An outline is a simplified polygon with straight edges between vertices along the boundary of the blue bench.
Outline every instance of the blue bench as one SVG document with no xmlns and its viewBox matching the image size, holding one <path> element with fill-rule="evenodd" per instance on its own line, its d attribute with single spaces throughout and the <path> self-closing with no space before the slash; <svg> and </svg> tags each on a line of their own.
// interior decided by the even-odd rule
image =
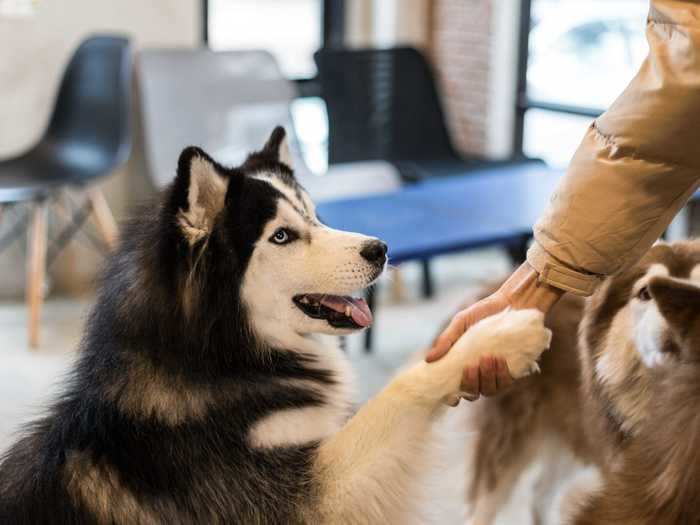
<svg viewBox="0 0 700 525">
<path fill-rule="evenodd" d="M 538 162 L 475 171 L 463 176 L 429 179 L 386 194 L 321 203 L 318 207 L 318 215 L 328 225 L 335 228 L 362 233 L 380 238 L 389 244 L 389 257 L 392 264 L 415 260 L 423 261 L 435 256 L 491 245 L 517 246 L 522 258 L 526 241 L 530 238 L 532 226 L 546 206 L 564 171 L 550 169 Z M 367 331 L 366 349 L 371 348 L 371 331 Z M 373 303 L 373 293 L 369 293 L 368 302 Z"/>
</svg>

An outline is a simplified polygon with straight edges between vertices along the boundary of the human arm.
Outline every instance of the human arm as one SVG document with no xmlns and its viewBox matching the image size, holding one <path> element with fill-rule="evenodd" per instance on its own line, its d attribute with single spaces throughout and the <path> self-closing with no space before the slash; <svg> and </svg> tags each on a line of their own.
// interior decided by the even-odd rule
<svg viewBox="0 0 700 525">
<path fill-rule="evenodd" d="M 541 282 L 581 295 L 590 295 L 602 278 L 635 263 L 659 237 L 697 189 L 700 170 L 700 4 L 693 1 L 671 0 L 652 0 L 647 28 L 650 51 L 639 72 L 616 101 L 588 130 L 548 208 L 534 228 L 535 243 L 528 253 L 527 261 L 539 273 Z"/>
<path fill-rule="evenodd" d="M 547 210 L 534 228 L 535 241 L 527 256 L 531 277 L 518 287 L 520 268 L 496 293 L 457 315 L 437 341 L 427 359 L 438 359 L 469 326 L 503 308 L 540 307 L 550 308 L 563 291 L 590 296 L 602 279 L 637 261 L 651 246 L 697 189 L 700 170 L 700 3 L 686 0 L 652 0 L 647 30 L 650 51 L 638 74 L 609 110 L 592 124 L 585 136 Z M 479 370 L 467 371 L 461 388 L 475 397 L 500 391 L 509 382 L 501 364 L 484 363 Z"/>
</svg>

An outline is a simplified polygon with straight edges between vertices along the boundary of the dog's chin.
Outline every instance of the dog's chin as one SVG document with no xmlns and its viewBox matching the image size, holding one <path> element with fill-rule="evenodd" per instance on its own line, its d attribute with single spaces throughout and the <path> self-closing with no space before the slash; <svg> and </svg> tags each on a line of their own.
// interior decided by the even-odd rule
<svg viewBox="0 0 700 525">
<path fill-rule="evenodd" d="M 339 336 L 349 335 L 361 331 L 361 328 L 342 328 L 334 327 L 325 320 L 315 319 L 310 318 L 297 309 L 294 322 L 290 323 L 293 331 L 301 335 L 316 335 Z"/>
<path fill-rule="evenodd" d="M 317 323 L 312 322 L 305 330 L 301 330 L 300 333 L 324 335 L 333 336 L 341 336 L 350 335 L 359 331 L 363 329 L 358 328 L 354 329 L 347 329 L 337 328 L 333 327 L 327 323 L 323 323 L 319 322 L 317 327 Z"/>
</svg>

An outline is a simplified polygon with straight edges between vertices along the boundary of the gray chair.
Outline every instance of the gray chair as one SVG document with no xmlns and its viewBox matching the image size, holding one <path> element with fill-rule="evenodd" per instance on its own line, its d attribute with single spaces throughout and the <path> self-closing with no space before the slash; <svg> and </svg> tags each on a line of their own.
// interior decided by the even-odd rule
<svg viewBox="0 0 700 525">
<path fill-rule="evenodd" d="M 153 50 L 142 51 L 137 63 L 146 163 L 151 178 L 156 187 L 163 187 L 172 180 L 180 150 L 189 145 L 199 145 L 223 164 L 234 165 L 243 161 L 247 153 L 259 149 L 275 126 L 281 124 L 287 129 L 297 177 L 315 200 L 327 200 L 390 191 L 399 187 L 401 183 L 397 171 L 387 163 L 376 162 L 342 166 L 321 176 L 312 173 L 303 160 L 291 117 L 290 104 L 298 95 L 295 84 L 284 77 L 272 55 L 265 51 Z"/>
</svg>

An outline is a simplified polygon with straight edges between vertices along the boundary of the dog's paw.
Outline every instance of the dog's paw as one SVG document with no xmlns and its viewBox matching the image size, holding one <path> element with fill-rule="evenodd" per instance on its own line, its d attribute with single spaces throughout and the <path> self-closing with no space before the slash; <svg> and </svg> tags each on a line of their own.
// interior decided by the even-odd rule
<svg viewBox="0 0 700 525">
<path fill-rule="evenodd" d="M 455 349 L 464 346 L 463 350 L 468 356 L 468 365 L 477 365 L 482 356 L 490 356 L 505 358 L 510 372 L 513 378 L 518 379 L 540 371 L 537 361 L 544 350 L 550 347 L 551 339 L 551 331 L 544 326 L 544 314 L 537 310 L 510 310 L 492 316 L 481 321 L 468 330 L 465 334 L 455 345 Z"/>
<path fill-rule="evenodd" d="M 421 362 L 399 376 L 394 384 L 396 390 L 402 392 L 403 396 L 416 397 L 426 400 L 448 403 L 460 394 L 460 386 L 464 370 L 479 365 L 481 358 L 488 356 L 504 358 L 513 377 L 517 379 L 539 371 L 537 361 L 542 352 L 550 346 L 551 333 L 544 325 L 544 315 L 535 309 L 503 312 L 483 320 L 472 327 L 463 334 L 444 357 L 432 363 Z"/>
</svg>

